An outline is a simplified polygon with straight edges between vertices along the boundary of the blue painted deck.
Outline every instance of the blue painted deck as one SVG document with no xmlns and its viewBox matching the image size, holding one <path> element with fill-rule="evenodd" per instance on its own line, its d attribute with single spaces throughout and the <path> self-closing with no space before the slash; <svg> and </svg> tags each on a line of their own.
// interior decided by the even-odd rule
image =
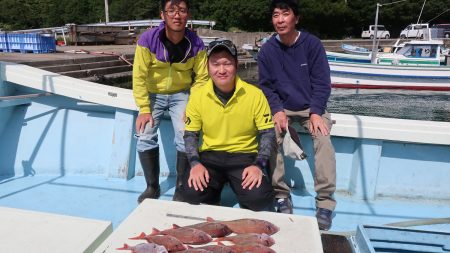
<svg viewBox="0 0 450 253">
<path fill-rule="evenodd" d="M 137 207 L 136 199 L 145 185 L 144 177 L 136 177 L 130 180 L 118 179 L 110 179 L 100 176 L 36 176 L 18 177 L 0 180 L 0 206 L 17 208 L 82 217 L 103 220 L 112 221 L 115 228 Z M 342 194 L 337 194 L 337 206 L 332 231 L 355 231 L 358 224 L 384 225 L 388 223 L 411 220 L 448 217 L 450 213 L 450 203 L 429 202 L 425 203 L 409 200 L 391 199 L 380 199 L 373 201 L 356 200 Z M 293 191 L 293 200 L 295 205 L 294 214 L 314 216 L 314 198 L 302 192 Z M 161 199 L 170 200 L 173 194 L 175 178 L 161 178 L 162 194 Z M 224 197 L 224 205 L 237 207 L 236 202 L 228 188 Z M 419 227 L 425 229 L 431 229 L 450 232 L 450 225 L 427 226 Z"/>
</svg>

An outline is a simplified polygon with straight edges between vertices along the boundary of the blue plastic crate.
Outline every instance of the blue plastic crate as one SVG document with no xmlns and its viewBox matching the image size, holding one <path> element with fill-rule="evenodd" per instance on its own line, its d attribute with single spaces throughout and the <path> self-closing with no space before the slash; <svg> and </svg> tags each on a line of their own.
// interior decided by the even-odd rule
<svg viewBox="0 0 450 253">
<path fill-rule="evenodd" d="M 7 39 L 7 34 L 5 33 L 0 33 L 0 52 L 9 52 L 9 47 Z"/>
<path fill-rule="evenodd" d="M 54 37 L 44 36 L 41 37 L 41 38 L 43 42 L 45 50 L 47 50 L 49 52 L 56 52 L 56 41 Z"/>
<path fill-rule="evenodd" d="M 56 42 L 54 37 L 44 36 L 40 34 L 8 34 L 7 37 L 10 52 L 33 53 L 47 53 L 56 52 Z"/>
<path fill-rule="evenodd" d="M 10 52 L 14 52 L 22 50 L 21 49 L 21 45 L 23 41 L 23 35 L 21 34 L 7 34 L 7 38 L 9 50 Z"/>
</svg>

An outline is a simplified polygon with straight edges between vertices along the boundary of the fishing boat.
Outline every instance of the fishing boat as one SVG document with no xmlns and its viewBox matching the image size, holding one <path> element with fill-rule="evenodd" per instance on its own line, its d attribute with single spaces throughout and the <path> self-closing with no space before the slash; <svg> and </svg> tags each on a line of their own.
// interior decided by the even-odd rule
<svg viewBox="0 0 450 253">
<path fill-rule="evenodd" d="M 315 209 L 313 146 L 310 137 L 299 130 L 308 159 L 301 161 L 286 160 L 286 180 L 292 188 L 294 214 L 253 214 L 241 209 L 228 187 L 222 195 L 221 207 L 195 206 L 171 201 L 175 185 L 175 150 L 173 146 L 173 129 L 169 118 L 163 119 L 159 132 L 161 164 L 161 198 L 138 205 L 135 201 L 145 186 L 142 170 L 136 156 L 136 140 L 133 136 L 137 111 L 131 90 L 98 84 L 15 63 L 0 62 L 0 212 L 2 217 L 16 217 L 7 228 L 0 226 L 0 234 L 14 241 L 2 246 L 2 251 L 25 252 L 13 247 L 26 247 L 41 238 L 59 238 L 41 243 L 45 249 L 40 251 L 35 247 L 33 252 L 120 252 L 113 247 L 127 238 L 146 232 L 153 226 L 168 226 L 177 221 L 184 223 L 188 217 L 200 219 L 209 216 L 223 218 L 267 217 L 283 224 L 284 231 L 293 231 L 282 236 L 292 241 L 312 243 L 316 248 L 298 247 L 288 252 L 348 252 L 335 247 L 335 251 L 327 251 L 333 245 L 325 243 L 331 235 L 340 236 L 349 246 L 353 240 L 361 241 L 362 252 L 373 252 L 374 245 L 394 237 L 390 231 L 397 229 L 397 236 L 412 228 L 421 235 L 430 230 L 449 242 L 450 224 L 444 219 L 450 215 L 450 189 L 447 185 L 450 179 L 450 122 L 417 121 L 342 114 L 332 114 L 336 122 L 331 132 L 337 160 L 337 205 L 331 231 L 322 234 L 322 246 L 317 226 L 313 225 Z M 78 243 L 77 250 L 48 248 L 55 243 L 75 240 L 80 238 L 91 238 L 83 250 L 78 249 L 87 242 Z M 422 246 L 410 242 L 414 237 L 409 235 L 402 245 L 407 252 L 411 248 Z M 16 231 L 12 227 L 25 228 L 20 236 L 10 237 Z M 286 244 L 276 246 L 279 252 L 286 252 Z M 376 233 L 385 233 L 388 238 L 375 237 Z M 69 239 L 62 236 L 67 228 Z M 299 230 L 291 226 L 299 222 Z M 45 228 L 45 233 L 39 232 L 41 227 Z M 448 252 L 448 242 L 443 247 Z M 93 233 L 89 226 L 97 228 Z M 439 72 L 429 72 L 434 76 Z"/>
<path fill-rule="evenodd" d="M 362 63 L 371 63 L 371 56 L 372 58 L 371 50 L 361 47 L 360 51 L 367 51 L 365 54 L 352 52 L 352 50 L 347 50 L 343 48 L 356 47 L 358 46 L 349 45 L 344 43 L 341 46 L 345 53 L 342 53 L 330 51 L 326 51 L 327 58 L 329 62 L 339 62 Z M 401 42 L 399 38 L 394 44 L 390 46 L 386 46 L 378 49 L 377 55 L 388 53 L 392 53 L 394 54 L 406 44 Z"/>
<path fill-rule="evenodd" d="M 331 76 L 332 86 L 338 88 L 354 88 L 377 89 L 398 89 L 421 90 L 425 90 L 450 91 L 450 67 L 445 66 L 439 67 L 425 67 L 403 66 L 372 64 L 330 62 Z"/>
<path fill-rule="evenodd" d="M 330 64 L 334 62 L 338 62 L 357 63 L 370 63 L 371 61 L 371 56 L 370 54 L 366 55 L 357 54 L 343 53 L 328 51 L 326 52 L 327 58 Z"/>
<path fill-rule="evenodd" d="M 392 46 L 384 47 L 377 52 L 376 58 L 379 58 L 375 63 L 379 64 L 394 65 L 428 66 L 445 65 L 445 56 L 449 54 L 449 49 L 446 48 L 442 40 L 413 40 L 401 42 L 399 38 Z M 342 44 L 342 48 L 347 53 L 341 53 L 329 51 L 326 52 L 328 60 L 332 62 L 343 62 L 366 63 L 371 63 L 371 50 L 367 54 L 363 54 L 344 49 L 344 45 L 351 47 L 357 47 L 352 45 Z M 435 56 L 436 52 L 439 52 L 439 57 Z M 439 58 L 439 64 L 437 61 Z"/>
<path fill-rule="evenodd" d="M 434 90 L 450 90 L 450 66 L 445 65 L 449 56 L 444 54 L 446 52 L 442 40 L 412 40 L 401 44 L 393 53 L 378 53 L 375 58 L 375 63 L 371 63 L 371 55 L 366 56 L 327 52 L 327 56 L 330 66 L 332 83 L 335 88 L 357 88 L 390 89 Z"/>
<path fill-rule="evenodd" d="M 370 50 L 366 48 L 353 45 L 343 43 L 341 46 L 341 47 L 343 51 L 349 54 L 362 55 L 370 55 L 371 51 Z"/>
<path fill-rule="evenodd" d="M 241 48 L 250 54 L 255 61 L 257 61 L 257 55 L 260 49 L 261 48 L 257 45 L 245 43 L 246 44 L 243 44 Z"/>
<path fill-rule="evenodd" d="M 199 36 L 202 40 L 205 46 L 207 47 L 209 46 L 209 42 L 210 44 L 213 40 L 214 41 L 222 39 L 220 37 L 210 36 Z"/>
</svg>

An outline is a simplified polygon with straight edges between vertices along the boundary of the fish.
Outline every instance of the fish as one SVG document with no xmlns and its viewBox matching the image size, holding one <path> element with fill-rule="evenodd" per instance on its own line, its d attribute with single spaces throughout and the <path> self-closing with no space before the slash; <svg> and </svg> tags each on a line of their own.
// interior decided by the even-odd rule
<svg viewBox="0 0 450 253">
<path fill-rule="evenodd" d="M 208 245 L 204 246 L 195 248 L 198 249 L 203 249 L 208 250 L 215 253 L 237 253 L 234 250 L 227 246 L 223 245 Z"/>
<path fill-rule="evenodd" d="M 226 226 L 226 225 L 219 222 L 201 222 L 203 223 L 198 223 L 193 225 L 185 226 L 183 227 L 188 227 L 200 230 L 208 234 L 212 237 L 214 238 L 219 237 L 224 237 L 232 233 L 231 229 Z M 176 224 L 173 224 L 173 228 L 178 228 L 181 227 Z"/>
<path fill-rule="evenodd" d="M 275 240 L 270 236 L 264 233 L 262 234 L 253 233 L 250 233 L 246 234 L 238 234 L 234 236 L 224 237 L 218 238 L 214 241 L 218 242 L 221 241 L 227 241 L 232 242 L 232 243 L 241 245 L 243 244 L 256 243 L 264 245 L 269 247 L 275 244 Z"/>
<path fill-rule="evenodd" d="M 164 246 L 168 251 L 180 251 L 188 249 L 189 248 L 185 245 L 178 239 L 170 235 L 162 235 L 164 236 L 156 235 L 146 235 L 143 231 L 139 236 L 128 239 L 134 240 L 138 240 L 140 239 L 145 240 L 150 243 L 153 243 Z"/>
<path fill-rule="evenodd" d="M 224 221 L 216 221 L 225 225 L 231 229 L 234 233 L 238 234 L 255 233 L 260 234 L 264 233 L 270 235 L 277 233 L 280 228 L 270 222 L 264 220 L 254 219 L 236 219 L 238 220 Z M 216 222 L 213 218 L 207 216 L 207 222 Z"/>
<path fill-rule="evenodd" d="M 160 231 L 154 227 L 151 234 L 150 233 L 151 236 L 158 235 L 170 235 L 176 238 L 182 242 L 182 243 L 189 244 L 193 244 L 195 245 L 200 244 L 204 244 L 208 243 L 212 241 L 212 237 L 208 234 L 200 230 L 192 228 L 180 227 L 181 228 L 172 229 L 168 229 L 161 231 Z"/>
<path fill-rule="evenodd" d="M 261 244 L 254 243 L 250 244 L 236 245 L 227 246 L 233 249 L 236 253 L 276 253 L 276 251 L 275 251 L 269 247 L 263 245 Z M 219 245 L 223 245 L 220 241 L 219 244 Z"/>
<path fill-rule="evenodd" d="M 176 252 L 179 253 L 213 253 L 215 252 L 204 249 L 192 248 L 191 248 L 192 249 L 188 249 L 183 251 Z"/>
<path fill-rule="evenodd" d="M 153 243 L 142 243 L 135 246 L 129 246 L 128 244 L 124 244 L 122 248 L 117 248 L 117 250 L 129 250 L 133 253 L 168 253 L 167 249 L 163 246 L 158 245 Z"/>
</svg>

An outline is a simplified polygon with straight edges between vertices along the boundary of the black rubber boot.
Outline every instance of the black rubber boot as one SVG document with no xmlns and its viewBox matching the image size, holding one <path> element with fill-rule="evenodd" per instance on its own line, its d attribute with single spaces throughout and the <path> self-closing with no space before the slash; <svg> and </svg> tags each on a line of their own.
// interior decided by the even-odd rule
<svg viewBox="0 0 450 253">
<path fill-rule="evenodd" d="M 159 177 L 160 172 L 159 155 L 159 147 L 154 149 L 149 150 L 142 152 L 138 152 L 140 160 L 147 186 L 146 190 L 138 197 L 138 203 L 141 203 L 144 199 L 149 198 L 155 199 L 159 198 L 160 194 Z"/>
<path fill-rule="evenodd" d="M 177 150 L 177 155 L 176 168 L 177 172 L 176 185 L 175 192 L 173 196 L 173 201 L 180 201 L 180 202 L 184 201 L 182 195 L 181 190 L 182 192 L 183 177 L 185 173 L 185 172 L 189 167 L 190 166 L 186 153 L 178 151 Z"/>
</svg>

